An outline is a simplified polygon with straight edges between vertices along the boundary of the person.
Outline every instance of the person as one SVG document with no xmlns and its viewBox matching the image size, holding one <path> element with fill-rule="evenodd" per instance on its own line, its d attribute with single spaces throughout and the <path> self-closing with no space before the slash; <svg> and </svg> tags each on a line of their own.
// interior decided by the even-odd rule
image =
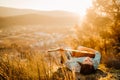
<svg viewBox="0 0 120 80">
<path fill-rule="evenodd" d="M 62 48 L 56 49 L 56 51 L 60 51 L 61 55 L 61 63 L 65 65 L 66 67 L 72 71 L 74 70 L 75 72 L 79 72 L 79 73 L 87 75 L 85 74 L 88 74 L 93 73 L 98 67 L 98 66 L 100 63 L 101 56 L 100 52 L 99 52 L 96 50 L 89 48 L 81 46 L 79 46 L 77 50 L 68 49 L 64 49 Z"/>
</svg>

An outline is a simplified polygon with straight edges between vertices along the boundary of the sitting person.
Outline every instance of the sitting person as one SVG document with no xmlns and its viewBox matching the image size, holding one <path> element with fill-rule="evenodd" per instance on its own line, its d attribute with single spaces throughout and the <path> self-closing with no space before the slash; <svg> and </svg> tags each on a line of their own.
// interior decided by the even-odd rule
<svg viewBox="0 0 120 80">
<path fill-rule="evenodd" d="M 73 70 L 76 72 L 79 72 L 83 74 L 89 74 L 93 72 L 97 69 L 100 62 L 101 54 L 97 51 L 93 49 L 81 46 L 79 46 L 77 50 L 65 49 L 61 48 L 57 49 L 57 51 L 61 51 L 61 63 L 65 64 L 65 65 L 68 69 Z"/>
</svg>

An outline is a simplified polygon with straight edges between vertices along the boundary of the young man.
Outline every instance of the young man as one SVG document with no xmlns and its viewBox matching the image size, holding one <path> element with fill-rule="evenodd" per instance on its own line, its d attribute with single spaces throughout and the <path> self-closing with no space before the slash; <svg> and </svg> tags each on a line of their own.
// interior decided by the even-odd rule
<svg viewBox="0 0 120 80">
<path fill-rule="evenodd" d="M 60 48 L 55 51 L 62 51 L 60 52 L 61 54 L 61 63 L 65 64 L 65 66 L 71 70 L 74 70 L 75 72 L 79 72 L 83 74 L 89 74 L 93 72 L 97 69 L 100 62 L 101 54 L 97 51 L 93 49 L 81 46 L 79 46 L 77 50 L 66 49 Z"/>
</svg>

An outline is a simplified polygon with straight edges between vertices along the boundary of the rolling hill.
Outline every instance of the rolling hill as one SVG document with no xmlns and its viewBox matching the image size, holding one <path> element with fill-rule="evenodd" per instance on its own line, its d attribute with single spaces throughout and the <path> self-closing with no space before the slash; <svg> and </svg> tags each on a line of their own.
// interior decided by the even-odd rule
<svg viewBox="0 0 120 80">
<path fill-rule="evenodd" d="M 0 7 L 0 28 L 15 26 L 25 26 L 30 25 L 34 26 L 37 25 L 41 25 L 44 32 L 44 28 L 48 28 L 52 30 L 53 29 L 65 29 L 66 25 L 67 27 L 76 26 L 74 25 L 78 24 L 78 19 L 79 19 L 78 15 L 75 14 L 70 12 L 64 11 L 39 11 L 37 10 L 23 9 L 8 8 L 6 7 Z"/>
</svg>

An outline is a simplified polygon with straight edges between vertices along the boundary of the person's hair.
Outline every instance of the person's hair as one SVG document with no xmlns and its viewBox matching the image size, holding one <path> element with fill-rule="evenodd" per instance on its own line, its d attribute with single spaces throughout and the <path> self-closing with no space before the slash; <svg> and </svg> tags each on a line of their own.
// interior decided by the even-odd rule
<svg viewBox="0 0 120 80">
<path fill-rule="evenodd" d="M 95 72 L 94 66 L 89 64 L 83 64 L 79 62 L 78 62 L 80 65 L 81 66 L 80 73 L 85 75 L 90 74 Z"/>
</svg>

